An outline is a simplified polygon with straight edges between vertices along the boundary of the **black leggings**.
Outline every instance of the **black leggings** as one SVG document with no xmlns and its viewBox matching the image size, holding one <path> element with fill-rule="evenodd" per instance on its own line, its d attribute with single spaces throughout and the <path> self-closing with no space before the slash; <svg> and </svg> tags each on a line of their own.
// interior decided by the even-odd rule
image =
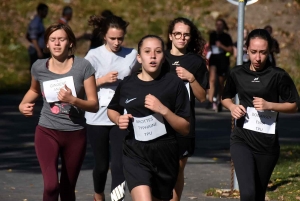
<svg viewBox="0 0 300 201">
<path fill-rule="evenodd" d="M 240 191 L 240 195 L 241 201 L 265 201 L 265 195 L 268 183 L 279 156 L 279 154 L 274 155 L 258 154 L 254 153 L 246 144 L 242 143 L 238 143 L 231 145 L 230 152 L 231 152 L 231 156 L 233 160 L 235 169 Z"/>
<path fill-rule="evenodd" d="M 127 130 L 120 130 L 118 126 L 101 126 L 87 125 L 87 131 L 88 137 L 94 154 L 95 166 L 93 170 L 93 174 L 94 188 L 95 192 L 99 194 L 104 192 L 108 169 L 109 167 L 109 153 L 111 157 L 111 163 L 110 165 L 112 178 L 111 191 L 111 200 L 115 201 L 123 199 L 125 196 L 125 178 L 123 172 L 123 165 L 122 161 L 123 149 L 123 140 L 127 134 Z M 109 152 L 109 141 L 111 148 Z"/>
</svg>

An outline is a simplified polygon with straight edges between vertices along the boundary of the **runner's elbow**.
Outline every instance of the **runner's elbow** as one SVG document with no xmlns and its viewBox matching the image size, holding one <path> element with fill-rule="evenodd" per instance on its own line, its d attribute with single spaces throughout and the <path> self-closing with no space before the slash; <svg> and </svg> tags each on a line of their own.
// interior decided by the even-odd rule
<svg viewBox="0 0 300 201">
<path fill-rule="evenodd" d="M 95 113 L 97 113 L 99 109 L 99 103 L 97 100 L 95 101 L 94 102 L 92 105 L 91 110 L 90 112 Z"/>
</svg>

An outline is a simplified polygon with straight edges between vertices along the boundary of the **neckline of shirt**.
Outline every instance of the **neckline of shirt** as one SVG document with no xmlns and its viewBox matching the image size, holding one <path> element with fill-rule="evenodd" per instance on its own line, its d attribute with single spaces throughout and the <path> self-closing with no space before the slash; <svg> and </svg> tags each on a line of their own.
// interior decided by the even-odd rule
<svg viewBox="0 0 300 201">
<path fill-rule="evenodd" d="M 75 61 L 76 59 L 77 61 L 77 57 L 73 55 L 72 58 L 73 58 L 73 62 L 71 67 L 69 71 L 65 73 L 61 74 L 55 73 L 49 70 L 49 62 L 50 58 L 46 60 L 45 67 L 48 72 L 54 75 L 63 76 L 63 75 L 67 75 L 73 70 Z"/>
</svg>

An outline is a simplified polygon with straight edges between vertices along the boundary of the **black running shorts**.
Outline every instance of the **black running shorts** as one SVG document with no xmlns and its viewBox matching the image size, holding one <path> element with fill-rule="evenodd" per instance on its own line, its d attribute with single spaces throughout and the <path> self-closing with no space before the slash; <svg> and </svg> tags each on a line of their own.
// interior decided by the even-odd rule
<svg viewBox="0 0 300 201">
<path fill-rule="evenodd" d="M 141 142 L 131 139 L 126 139 L 124 143 L 123 154 L 123 168 L 126 181 L 130 192 L 134 188 L 141 185 L 146 185 L 150 187 L 153 196 L 158 199 L 163 200 L 168 200 L 172 199 L 172 191 L 175 186 L 179 169 L 178 145 L 176 139 L 161 141 Z"/>
<path fill-rule="evenodd" d="M 179 149 L 179 158 L 181 159 L 183 158 L 192 156 L 194 154 L 195 146 L 195 138 L 181 137 L 177 137 Z"/>
</svg>

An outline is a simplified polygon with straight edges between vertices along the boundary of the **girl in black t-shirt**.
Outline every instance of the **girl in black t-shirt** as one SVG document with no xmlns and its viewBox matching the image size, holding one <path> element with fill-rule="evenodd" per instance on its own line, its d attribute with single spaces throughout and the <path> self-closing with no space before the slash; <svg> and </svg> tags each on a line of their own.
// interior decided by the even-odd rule
<svg viewBox="0 0 300 201">
<path fill-rule="evenodd" d="M 230 61 L 229 57 L 233 52 L 233 43 L 230 35 L 224 31 L 228 31 L 228 27 L 224 19 L 216 19 L 216 30 L 211 32 L 209 36 L 209 42 L 211 53 L 209 60 L 209 71 L 210 89 L 208 90 L 208 94 L 209 104 L 207 105 L 207 109 L 213 108 L 217 112 L 222 111 L 222 106 L 219 100 L 221 96 L 223 89 L 225 80 L 229 70 Z M 218 92 L 216 93 L 215 89 L 216 89 L 215 85 L 217 86 Z"/>
<path fill-rule="evenodd" d="M 178 146 L 176 138 L 176 133 L 187 135 L 190 129 L 189 119 L 190 113 L 188 94 L 184 84 L 178 77 L 174 75 L 161 70 L 164 59 L 164 44 L 161 38 L 153 35 L 149 35 L 142 38 L 138 45 L 138 54 L 137 59 L 142 65 L 142 72 L 126 77 L 118 86 L 113 98 L 108 107 L 108 117 L 122 129 L 127 129 L 129 133 L 125 139 L 123 147 L 123 168 L 126 180 L 133 199 L 134 200 L 149 200 L 153 199 L 168 200 L 172 199 L 172 191 L 176 182 L 178 171 Z"/>
<path fill-rule="evenodd" d="M 185 18 L 179 17 L 170 22 L 168 30 L 168 38 L 166 56 L 166 62 L 169 66 L 170 72 L 176 75 L 184 81 L 190 96 L 191 118 L 190 125 L 191 123 L 190 132 L 187 136 L 177 135 L 178 139 L 180 164 L 179 172 L 177 182 L 173 194 L 173 200 L 180 200 L 184 185 L 184 170 L 188 157 L 193 155 L 195 147 L 195 97 L 201 102 L 206 101 L 206 91 L 209 87 L 208 72 L 206 65 L 206 61 L 202 58 L 205 42 L 196 26 L 189 20 Z"/>
<path fill-rule="evenodd" d="M 231 111 L 232 117 L 236 119 L 236 126 L 233 131 L 230 138 L 231 145 L 230 150 L 239 184 L 241 200 L 246 201 L 264 201 L 267 186 L 270 178 L 279 156 L 279 150 L 278 133 L 276 127 L 279 112 L 292 113 L 297 111 L 296 101 L 298 100 L 298 94 L 295 86 L 289 75 L 282 69 L 274 66 L 269 62 L 268 57 L 269 53 L 272 48 L 272 39 L 267 31 L 262 29 L 256 29 L 251 32 L 248 37 L 246 42 L 247 52 L 250 59 L 250 63 L 234 67 L 231 71 L 226 83 L 222 99 L 222 104 Z M 231 99 L 238 93 L 240 104 L 234 104 Z M 282 101 L 278 101 L 280 97 Z"/>
</svg>

